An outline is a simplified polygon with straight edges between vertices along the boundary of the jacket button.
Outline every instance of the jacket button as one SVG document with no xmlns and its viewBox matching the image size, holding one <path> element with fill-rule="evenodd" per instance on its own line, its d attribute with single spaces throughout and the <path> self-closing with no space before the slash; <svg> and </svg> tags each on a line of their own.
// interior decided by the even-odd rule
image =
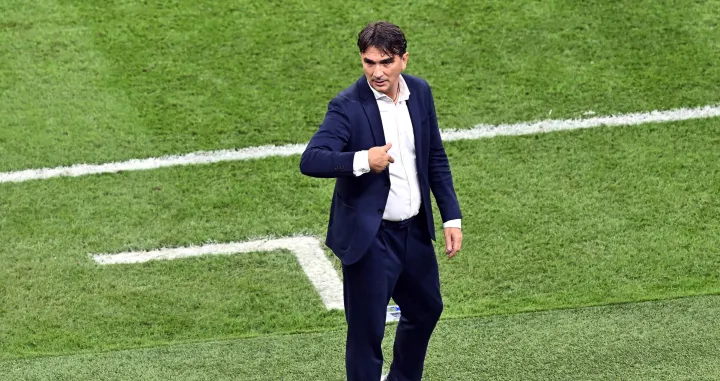
<svg viewBox="0 0 720 381">
<path fill-rule="evenodd" d="M 384 210 L 382 209 L 378 209 L 378 214 L 383 214 Z"/>
</svg>

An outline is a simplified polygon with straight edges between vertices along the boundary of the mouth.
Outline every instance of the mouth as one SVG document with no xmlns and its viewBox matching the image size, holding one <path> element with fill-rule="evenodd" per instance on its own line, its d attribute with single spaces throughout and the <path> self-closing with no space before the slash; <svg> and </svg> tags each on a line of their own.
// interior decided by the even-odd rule
<svg viewBox="0 0 720 381">
<path fill-rule="evenodd" d="M 386 80 L 373 80 L 373 84 L 378 87 L 380 87 L 384 86 L 387 82 Z"/>
</svg>

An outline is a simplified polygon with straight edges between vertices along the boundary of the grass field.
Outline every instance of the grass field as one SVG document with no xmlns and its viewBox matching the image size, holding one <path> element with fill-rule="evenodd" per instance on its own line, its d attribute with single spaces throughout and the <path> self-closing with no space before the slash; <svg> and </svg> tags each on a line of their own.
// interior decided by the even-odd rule
<svg viewBox="0 0 720 381">
<path fill-rule="evenodd" d="M 506 316 L 441 321 L 431 344 L 431 351 L 438 354 L 428 359 L 427 379 L 440 380 L 649 380 L 717 380 L 720 374 L 716 353 L 720 348 L 720 332 L 715 321 L 720 309 L 720 299 L 714 296 L 660 302 L 544 312 Z M 237 340 L 207 342 L 90 354 L 11 361 L 4 364 L 10 378 L 73 380 L 77 379 L 150 380 L 184 379 L 199 380 L 283 380 L 297 379 L 320 380 L 342 380 L 344 332 L 332 330 L 314 334 L 271 336 Z M 386 342 L 385 351 L 391 351 L 390 342 Z M 391 337 L 393 332 L 390 326 L 386 334 Z"/>
<path fill-rule="evenodd" d="M 470 128 L 479 123 L 510 123 L 712 105 L 719 103 L 720 1 L 484 1 L 329 4 L 317 1 L 36 1 L 0 0 L 0 172 L 88 163 L 102 163 L 199 151 L 306 142 L 320 123 L 329 99 L 362 74 L 354 40 L 360 28 L 371 19 L 391 19 L 409 35 L 409 73 L 425 77 L 433 87 L 441 128 Z M 427 380 L 708 380 L 720 378 L 717 362 L 720 246 L 720 119 L 703 119 L 452 142 L 446 144 L 463 213 L 464 249 L 453 261 L 439 257 L 445 310 L 428 358 Z M 298 235 L 324 236 L 333 182 L 300 175 L 297 155 L 253 160 L 0 184 L 0 380 L 148 379 L 339 380 L 343 377 L 344 313 L 327 309 L 290 251 L 276 251 L 101 267 L 89 255 Z"/>
</svg>

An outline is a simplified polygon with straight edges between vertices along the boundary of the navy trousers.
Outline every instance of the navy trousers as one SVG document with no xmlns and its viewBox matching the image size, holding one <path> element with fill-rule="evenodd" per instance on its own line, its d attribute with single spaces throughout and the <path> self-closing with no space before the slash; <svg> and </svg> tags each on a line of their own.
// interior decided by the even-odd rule
<svg viewBox="0 0 720 381">
<path fill-rule="evenodd" d="M 443 304 L 440 291 L 438 265 L 433 246 L 422 214 L 416 218 L 398 223 L 384 221 L 368 252 L 356 263 L 343 267 L 344 298 L 345 312 L 348 327 L 346 346 L 346 368 L 348 381 L 378 381 L 381 377 L 383 358 L 381 346 L 385 328 L 386 308 L 391 296 L 400 308 L 401 316 L 397 329 L 388 381 L 414 381 L 421 380 L 425 358 L 430 337 L 443 310 Z"/>
</svg>

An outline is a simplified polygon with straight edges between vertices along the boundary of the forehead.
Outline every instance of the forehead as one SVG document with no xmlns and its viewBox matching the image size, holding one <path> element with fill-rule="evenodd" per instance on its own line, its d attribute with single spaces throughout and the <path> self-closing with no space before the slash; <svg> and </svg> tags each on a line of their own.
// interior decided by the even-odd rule
<svg viewBox="0 0 720 381">
<path fill-rule="evenodd" d="M 384 60 L 388 58 L 394 58 L 394 57 L 387 54 L 381 50 L 373 46 L 370 46 L 362 55 L 363 58 L 367 58 L 371 60 L 376 61 Z"/>
</svg>

